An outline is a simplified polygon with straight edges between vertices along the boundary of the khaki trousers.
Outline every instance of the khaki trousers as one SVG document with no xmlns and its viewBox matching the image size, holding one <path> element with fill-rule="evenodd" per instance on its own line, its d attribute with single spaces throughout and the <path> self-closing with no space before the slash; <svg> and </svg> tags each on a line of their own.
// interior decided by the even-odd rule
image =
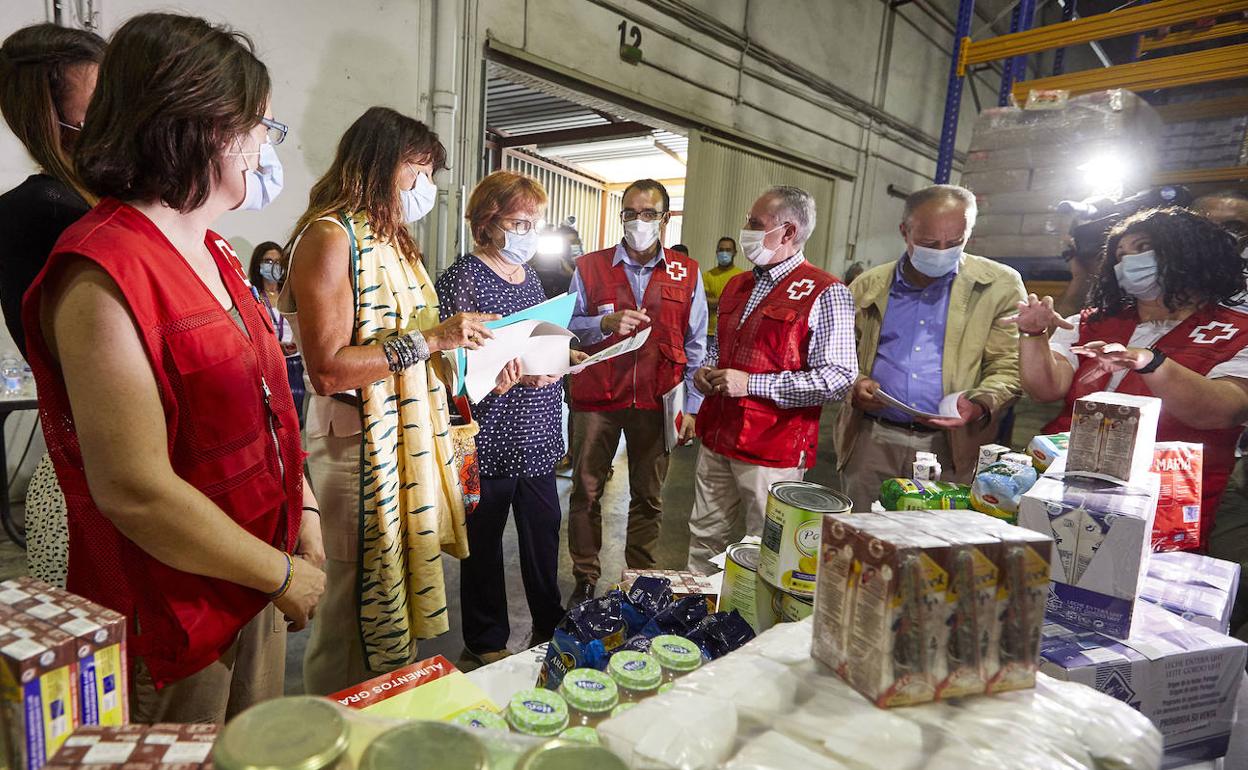
<svg viewBox="0 0 1248 770">
<path fill-rule="evenodd" d="M 913 464 L 916 452 L 922 451 L 935 453 L 943 469 L 942 481 L 959 481 L 953 475 L 953 459 L 947 433 L 943 431 L 922 432 L 911 430 L 864 418 L 860 431 L 842 473 L 844 489 L 853 502 L 853 512 L 869 512 L 871 504 L 879 499 L 880 488 L 884 481 L 893 478 L 910 478 L 913 474 Z"/>
<path fill-rule="evenodd" d="M 599 556 L 602 540 L 602 518 L 600 501 L 608 474 L 617 451 L 621 434 L 625 437 L 629 469 L 630 498 L 625 555 L 627 567 L 634 569 L 648 569 L 654 566 L 662 512 L 661 492 L 668 470 L 669 456 L 665 448 L 662 410 L 654 411 L 628 408 L 614 411 L 573 412 L 572 450 L 573 480 L 569 511 L 569 549 L 577 582 L 596 583 L 601 575 Z"/>
<path fill-rule="evenodd" d="M 709 560 L 726 549 L 743 516 L 747 535 L 761 536 L 770 486 L 776 482 L 802 480 L 806 468 L 774 468 L 750 464 L 721 455 L 702 446 L 699 450 L 694 488 L 695 499 L 689 525 L 691 536 L 688 570 L 705 576 L 719 570 Z"/>
<path fill-rule="evenodd" d="M 170 723 L 208 723 L 223 724 L 251 706 L 266 700 L 281 697 L 284 693 L 285 658 L 287 632 L 285 620 L 271 603 L 242 629 L 236 642 L 221 658 L 197 673 L 157 690 L 142 659 L 136 660 L 131 688 L 131 720 L 143 724 Z"/>
</svg>

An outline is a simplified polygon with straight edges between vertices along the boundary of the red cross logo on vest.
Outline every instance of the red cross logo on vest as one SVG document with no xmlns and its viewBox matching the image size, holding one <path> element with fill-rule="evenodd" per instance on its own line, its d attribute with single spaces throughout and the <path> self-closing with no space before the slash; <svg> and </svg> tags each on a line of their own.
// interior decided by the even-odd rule
<svg viewBox="0 0 1248 770">
<path fill-rule="evenodd" d="M 815 290 L 815 284 L 813 280 L 806 278 L 792 283 L 787 289 L 788 296 L 791 300 L 798 301 L 810 295 Z"/>
<path fill-rule="evenodd" d="M 666 271 L 673 280 L 678 282 L 683 281 L 687 274 L 687 268 L 682 264 L 678 262 L 669 262 L 666 267 Z"/>
<path fill-rule="evenodd" d="M 1212 344 L 1232 338 L 1241 330 L 1226 322 L 1214 321 L 1193 329 L 1190 337 L 1196 344 Z"/>
</svg>

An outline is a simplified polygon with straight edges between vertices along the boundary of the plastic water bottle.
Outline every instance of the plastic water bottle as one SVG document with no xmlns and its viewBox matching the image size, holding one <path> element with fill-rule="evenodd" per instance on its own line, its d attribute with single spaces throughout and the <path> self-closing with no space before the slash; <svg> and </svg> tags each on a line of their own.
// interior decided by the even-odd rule
<svg viewBox="0 0 1248 770">
<path fill-rule="evenodd" d="M 22 374 L 22 395 L 25 397 L 34 398 L 36 395 L 36 386 L 31 366 L 27 363 L 23 365 Z"/>
<path fill-rule="evenodd" d="M 0 377 L 3 381 L 3 397 L 8 398 L 21 398 L 23 385 L 23 363 L 12 355 L 9 355 L 0 360 Z"/>
</svg>

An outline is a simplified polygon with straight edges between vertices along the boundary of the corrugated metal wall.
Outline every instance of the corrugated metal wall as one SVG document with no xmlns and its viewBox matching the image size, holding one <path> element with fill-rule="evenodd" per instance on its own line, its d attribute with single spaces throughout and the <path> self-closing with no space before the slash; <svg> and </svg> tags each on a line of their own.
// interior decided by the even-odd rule
<svg viewBox="0 0 1248 770">
<path fill-rule="evenodd" d="M 576 218 L 576 228 L 587 251 L 595 249 L 599 239 L 601 209 L 604 186 L 569 172 L 562 172 L 518 153 L 506 151 L 503 158 L 503 168 L 533 177 L 540 181 L 546 189 L 549 197 L 546 218 L 551 225 L 559 225 L 570 215 Z M 616 216 L 618 222 L 618 206 Z"/>
<path fill-rule="evenodd" d="M 617 244 L 623 237 L 623 228 L 620 219 L 620 215 L 622 208 L 622 192 L 613 192 L 608 193 L 605 217 L 605 226 L 602 239 L 596 242 L 595 248 L 599 249 L 611 244 Z"/>
<path fill-rule="evenodd" d="M 829 175 L 770 157 L 718 138 L 691 131 L 689 157 L 682 227 L 682 241 L 690 247 L 693 255 L 703 255 L 703 267 L 711 267 L 706 261 L 718 239 L 727 235 L 735 238 L 743 223 L 747 212 L 759 195 L 768 187 L 779 184 L 800 186 L 815 197 L 818 223 L 805 247 L 806 256 L 815 265 L 836 273 L 840 266 L 829 265 L 835 179 Z"/>
</svg>

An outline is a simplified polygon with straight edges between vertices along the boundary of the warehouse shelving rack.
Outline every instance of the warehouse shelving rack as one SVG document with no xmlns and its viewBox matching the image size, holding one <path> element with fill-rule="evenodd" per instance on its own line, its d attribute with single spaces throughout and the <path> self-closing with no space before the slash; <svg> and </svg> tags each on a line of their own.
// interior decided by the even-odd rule
<svg viewBox="0 0 1248 770">
<path fill-rule="evenodd" d="M 1243 77 L 1248 70 L 1248 43 L 1220 47 L 1072 73 L 1064 73 L 1062 50 L 1068 46 L 1133 34 L 1137 35 L 1137 51 L 1142 52 L 1218 39 L 1248 32 L 1248 23 L 1235 21 L 1196 31 L 1175 33 L 1166 36 L 1144 35 L 1177 24 L 1248 10 L 1248 0 L 1157 0 L 1152 3 L 1082 18 L 1074 18 L 1074 0 L 1065 0 L 1062 21 L 1032 29 L 1036 0 L 1018 0 L 1012 13 L 1010 33 L 974 42 L 969 36 L 975 0 L 960 0 L 958 10 L 935 181 L 946 184 L 951 176 L 964 79 L 970 66 L 1005 60 L 999 99 L 1004 107 L 1012 96 L 1021 104 L 1032 89 L 1063 89 L 1075 94 L 1112 88 L 1151 90 Z M 1238 113 L 1218 110 L 1242 109 L 1243 104 L 1230 98 L 1165 106 L 1162 116 L 1171 121 Z M 1248 179 L 1248 167 L 1236 167 L 1165 172 L 1154 177 L 1154 183 L 1186 183 Z M 1031 54 L 1057 49 L 1052 76 L 1025 81 L 1027 57 Z"/>
</svg>

